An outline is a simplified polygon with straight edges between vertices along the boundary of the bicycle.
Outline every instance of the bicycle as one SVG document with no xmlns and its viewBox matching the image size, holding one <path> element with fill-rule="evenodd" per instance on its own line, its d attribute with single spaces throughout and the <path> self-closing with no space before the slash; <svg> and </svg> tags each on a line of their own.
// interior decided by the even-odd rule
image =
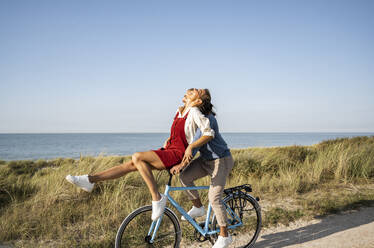
<svg viewBox="0 0 374 248">
<path fill-rule="evenodd" d="M 172 247 L 176 248 L 180 247 L 182 233 L 179 220 L 176 215 L 170 208 L 166 207 L 162 216 L 156 221 L 151 221 L 152 206 L 148 205 L 136 209 L 125 218 L 119 228 L 116 236 L 115 245 L 116 248 L 125 247 L 129 248 L 154 247 Z M 252 191 L 251 185 L 245 184 L 235 187 L 224 189 L 225 196 L 223 202 L 226 208 L 229 223 L 228 228 L 234 240 L 235 247 L 252 247 L 256 241 L 260 232 L 262 222 L 261 219 L 261 209 L 258 203 L 259 197 L 255 198 L 248 193 Z M 218 236 L 219 228 L 217 221 L 214 214 L 210 217 L 212 213 L 212 208 L 210 203 L 208 207 L 205 221 L 200 223 L 188 215 L 186 211 L 168 194 L 172 191 L 197 190 L 209 189 L 209 186 L 181 187 L 171 187 L 172 174 L 171 173 L 164 193 L 170 203 L 195 228 L 195 239 L 200 242 L 209 241 L 213 244 Z M 245 234 L 246 238 L 235 239 L 236 234 L 234 230 Z"/>
</svg>

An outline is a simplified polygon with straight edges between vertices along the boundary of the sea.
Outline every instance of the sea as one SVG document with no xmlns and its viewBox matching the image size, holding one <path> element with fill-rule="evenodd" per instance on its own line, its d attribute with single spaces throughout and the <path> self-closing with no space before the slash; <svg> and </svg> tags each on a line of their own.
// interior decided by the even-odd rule
<svg viewBox="0 0 374 248">
<path fill-rule="evenodd" d="M 62 158 L 78 158 L 82 156 L 108 156 L 117 155 L 121 156 L 130 155 L 138 151 L 144 151 L 160 148 L 164 142 L 168 137 L 169 133 L 50 133 L 36 134 L 0 134 L 0 160 L 30 160 Z M 221 133 L 230 148 L 266 147 L 300 145 L 312 145 L 323 141 L 337 138 L 363 136 L 374 136 L 374 133 L 327 133 L 308 132 L 304 133 Z"/>
</svg>

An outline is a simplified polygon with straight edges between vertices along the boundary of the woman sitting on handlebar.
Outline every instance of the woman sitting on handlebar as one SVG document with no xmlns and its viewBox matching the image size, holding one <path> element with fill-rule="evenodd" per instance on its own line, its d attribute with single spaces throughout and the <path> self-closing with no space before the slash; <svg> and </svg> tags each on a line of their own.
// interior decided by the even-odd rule
<svg viewBox="0 0 374 248">
<path fill-rule="evenodd" d="M 225 184 L 228 176 L 233 167 L 234 162 L 229 149 L 226 143 L 220 134 L 215 114 L 212 110 L 212 106 L 209 91 L 204 95 L 202 97 L 202 103 L 198 107 L 203 114 L 206 115 L 215 134 L 214 139 L 211 140 L 206 144 L 199 148 L 200 156 L 189 164 L 190 158 L 186 152 L 181 164 L 175 166 L 171 169 L 171 173 L 174 174 L 181 172 L 180 176 L 180 180 L 183 186 L 188 187 L 194 186 L 193 181 L 208 175 L 211 176 L 211 182 L 209 190 L 209 201 L 216 216 L 220 229 L 220 234 L 213 248 L 219 248 L 228 247 L 229 244 L 232 243 L 232 239 L 227 231 L 227 221 L 226 210 L 223 204 L 222 197 Z M 189 199 L 193 202 L 193 208 L 187 213 L 193 218 L 205 215 L 205 211 L 198 194 L 197 190 L 190 190 L 192 191 L 187 191 Z M 196 134 L 195 140 L 198 140 L 202 135 L 199 129 Z M 194 149 L 193 155 L 197 154 L 197 149 Z"/>
<path fill-rule="evenodd" d="M 168 169 L 177 164 L 181 163 L 183 157 L 186 153 L 187 157 L 191 157 L 193 149 L 206 143 L 214 137 L 214 132 L 210 127 L 209 119 L 203 115 L 197 107 L 202 103 L 202 98 L 207 92 L 202 89 L 188 89 L 183 98 L 184 106 L 178 109 L 173 122 L 170 136 L 161 149 L 142 152 L 137 152 L 132 155 L 132 160 L 123 164 L 118 165 L 104 171 L 89 175 L 75 176 L 67 175 L 65 179 L 86 191 L 91 192 L 95 183 L 106 180 L 118 178 L 123 176 L 130 172 L 138 171 L 141 175 L 149 189 L 152 197 L 152 220 L 158 219 L 163 212 L 165 207 L 167 198 L 158 192 L 157 185 L 151 170 L 163 170 Z M 202 136 L 198 139 L 194 141 L 194 137 L 198 127 L 202 132 Z"/>
</svg>

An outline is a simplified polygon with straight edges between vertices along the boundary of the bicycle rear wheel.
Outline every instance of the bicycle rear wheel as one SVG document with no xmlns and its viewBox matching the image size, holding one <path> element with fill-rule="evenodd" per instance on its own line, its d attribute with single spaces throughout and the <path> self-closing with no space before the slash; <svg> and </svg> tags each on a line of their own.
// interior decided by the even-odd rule
<svg viewBox="0 0 374 248">
<path fill-rule="evenodd" d="M 244 194 L 236 194 L 227 196 L 223 201 L 225 202 L 228 207 L 230 207 L 241 220 L 243 225 L 234 229 L 229 229 L 229 232 L 233 239 L 232 247 L 239 247 L 248 248 L 253 247 L 257 239 L 260 232 L 261 226 L 261 210 L 259 205 L 257 201 L 252 196 L 242 193 Z M 239 223 L 227 213 L 229 225 Z M 213 230 L 219 228 L 219 227 L 216 219 L 214 215 L 212 224 Z"/>
<path fill-rule="evenodd" d="M 166 208 L 159 228 L 156 236 L 152 244 L 149 242 L 152 235 L 148 236 L 148 232 L 152 223 L 151 217 L 152 211 L 152 206 L 145 206 L 137 209 L 125 218 L 118 231 L 116 236 L 115 247 L 118 248 L 128 248 L 163 247 L 178 248 L 181 238 L 181 231 L 178 219 L 170 209 Z"/>
</svg>

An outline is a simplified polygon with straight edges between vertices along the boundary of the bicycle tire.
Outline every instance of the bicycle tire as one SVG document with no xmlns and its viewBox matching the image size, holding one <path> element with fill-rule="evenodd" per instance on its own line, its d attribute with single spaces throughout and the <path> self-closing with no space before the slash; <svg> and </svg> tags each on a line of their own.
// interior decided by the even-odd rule
<svg viewBox="0 0 374 248">
<path fill-rule="evenodd" d="M 124 219 L 117 232 L 115 243 L 115 248 L 120 248 L 124 247 L 128 248 L 157 247 L 169 247 L 178 248 L 181 240 L 181 230 L 179 220 L 170 208 L 165 208 L 164 214 L 162 218 L 162 221 L 153 244 L 151 244 L 147 241 L 151 238 L 147 235 L 152 222 L 151 218 L 152 206 L 149 205 L 138 208 L 131 213 Z"/>
<path fill-rule="evenodd" d="M 262 223 L 261 214 L 261 209 L 256 199 L 251 196 L 251 195 L 243 193 L 237 193 L 229 195 L 223 200 L 241 219 L 244 225 L 235 229 L 229 229 L 229 232 L 233 239 L 232 245 L 235 245 L 235 247 L 250 248 L 254 247 L 254 245 L 259 235 L 261 228 Z M 219 228 L 217 221 L 214 215 L 212 221 L 212 226 L 213 230 Z M 233 221 L 229 216 L 228 219 L 229 223 Z M 240 234 L 240 238 L 235 237 Z"/>
</svg>

